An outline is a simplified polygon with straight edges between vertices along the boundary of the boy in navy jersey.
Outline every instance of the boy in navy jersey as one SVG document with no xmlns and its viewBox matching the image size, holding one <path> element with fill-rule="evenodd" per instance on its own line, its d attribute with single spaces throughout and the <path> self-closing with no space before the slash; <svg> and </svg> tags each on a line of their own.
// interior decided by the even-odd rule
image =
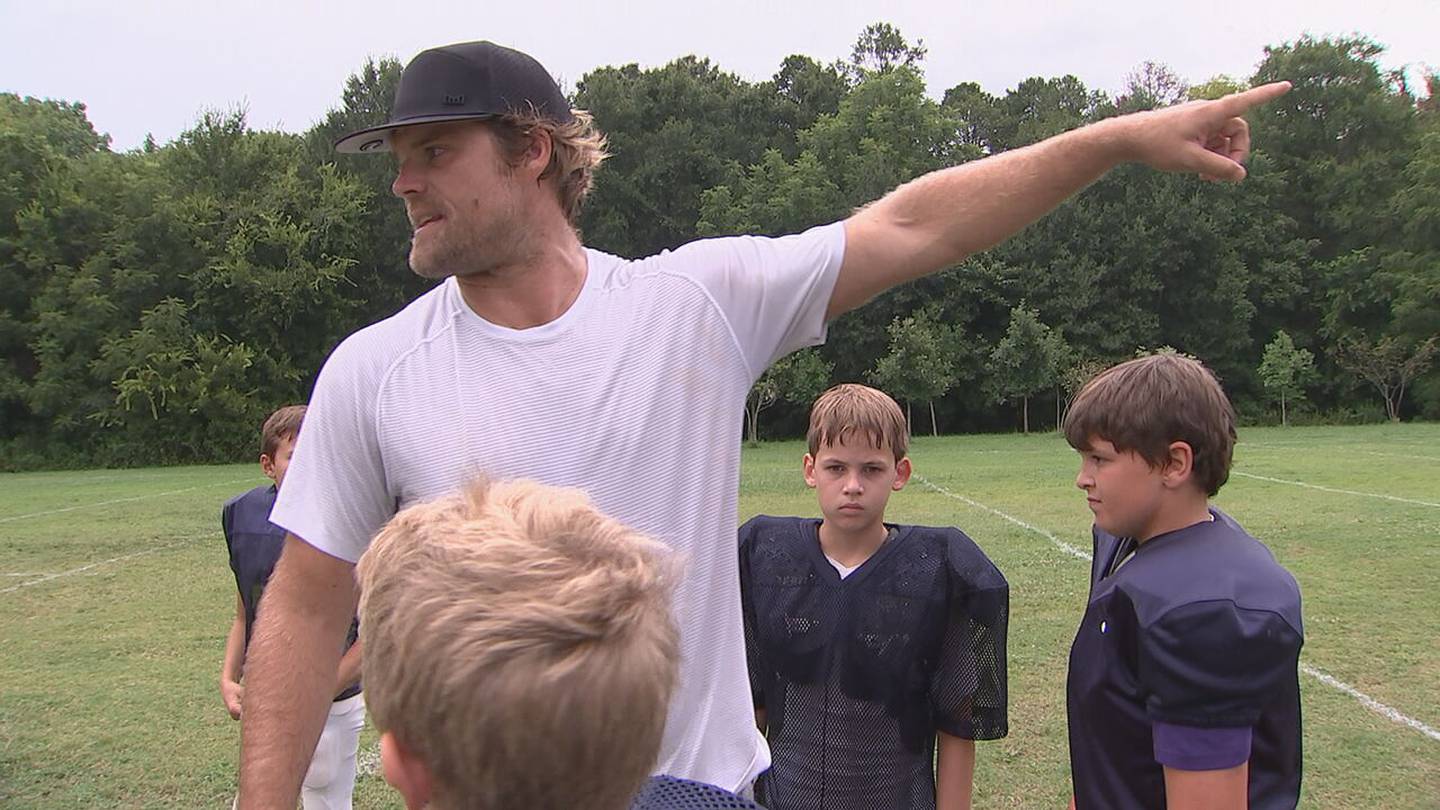
<svg viewBox="0 0 1440 810">
<path fill-rule="evenodd" d="M 995 739 L 1007 734 L 1006 667 L 1008 583 L 981 550 L 958 529 L 886 525 L 883 514 L 891 492 L 901 490 L 911 475 L 905 420 L 895 400 L 872 388 L 847 383 L 828 390 L 813 404 L 803 466 L 805 482 L 817 491 L 823 519 L 756 517 L 740 528 L 742 605 L 756 717 L 772 748 L 773 765 L 757 782 L 757 799 L 773 810 L 841 810 L 969 808 L 977 739 Z"/>
<path fill-rule="evenodd" d="M 1268 549 L 1208 501 L 1227 480 L 1236 438 L 1233 409 L 1214 376 L 1201 363 L 1172 353 L 1130 360 L 1101 373 L 1080 391 L 1064 421 L 1065 436 L 1082 457 L 1077 481 L 1094 515 L 1094 549 L 1089 603 L 1070 655 L 1067 696 L 1074 804 L 1079 810 L 1161 808 L 1294 808 L 1298 802 L 1301 772 L 1301 732 L 1297 665 L 1303 639 L 1299 587 Z"/>
<path fill-rule="evenodd" d="M 260 464 L 263 473 L 274 483 L 257 487 L 226 502 L 222 510 L 222 527 L 238 591 L 235 617 L 227 639 L 220 681 L 221 695 L 232 718 L 242 719 L 244 690 L 242 677 L 245 655 L 262 594 L 283 548 L 285 532 L 267 519 L 288 467 L 306 407 L 294 404 L 275 411 L 262 426 Z M 301 788 L 304 810 L 349 810 L 356 773 L 356 752 L 365 709 L 358 679 L 360 667 L 360 646 L 355 644 L 356 626 L 352 624 L 347 649 L 337 672 L 334 701 Z"/>
</svg>

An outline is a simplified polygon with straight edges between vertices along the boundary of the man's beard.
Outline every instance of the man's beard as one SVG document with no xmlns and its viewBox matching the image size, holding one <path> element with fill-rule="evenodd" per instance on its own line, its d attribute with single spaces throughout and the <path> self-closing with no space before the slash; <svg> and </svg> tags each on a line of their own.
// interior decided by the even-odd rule
<svg viewBox="0 0 1440 810">
<path fill-rule="evenodd" d="M 422 278 L 439 280 L 450 276 L 469 277 L 490 275 L 514 262 L 522 253 L 521 249 L 525 239 L 524 229 L 516 225 L 516 218 L 509 216 L 497 216 L 481 229 L 465 228 L 457 222 L 447 218 L 440 227 L 450 228 L 450 232 L 436 235 L 425 253 L 417 252 L 413 235 L 409 261 L 412 271 Z"/>
</svg>

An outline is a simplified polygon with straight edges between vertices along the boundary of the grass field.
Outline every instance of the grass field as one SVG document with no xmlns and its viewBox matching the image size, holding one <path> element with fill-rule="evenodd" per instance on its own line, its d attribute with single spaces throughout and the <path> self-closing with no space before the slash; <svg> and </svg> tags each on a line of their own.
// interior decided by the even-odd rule
<svg viewBox="0 0 1440 810">
<path fill-rule="evenodd" d="M 238 730 L 221 705 L 216 682 L 235 597 L 217 519 L 223 498 L 262 481 L 255 465 L 0 475 L 0 806 L 7 808 L 148 807 L 226 807 L 233 792 Z M 1269 544 L 1303 587 L 1307 633 L 1302 680 L 1305 727 L 1304 806 L 1326 808 L 1440 808 L 1440 598 L 1440 425 L 1243 430 L 1234 474 L 1216 502 Z M 1045 435 L 920 438 L 912 448 L 918 479 L 891 500 L 891 521 L 962 526 L 991 556 L 1011 580 L 1011 735 L 980 748 L 976 807 L 1063 807 L 1068 791 L 1063 685 L 1068 647 L 1086 598 L 1088 564 L 1071 551 L 1089 548 L 1088 511 L 1072 484 L 1076 457 L 1054 433 Z M 746 450 L 740 514 L 816 514 L 815 501 L 799 482 L 799 442 Z M 362 764 L 371 766 L 357 788 L 357 808 L 397 808 L 401 805 L 373 770 L 373 731 L 362 737 Z M 1344 685 L 1421 724 L 1417 729 L 1367 708 Z"/>
</svg>

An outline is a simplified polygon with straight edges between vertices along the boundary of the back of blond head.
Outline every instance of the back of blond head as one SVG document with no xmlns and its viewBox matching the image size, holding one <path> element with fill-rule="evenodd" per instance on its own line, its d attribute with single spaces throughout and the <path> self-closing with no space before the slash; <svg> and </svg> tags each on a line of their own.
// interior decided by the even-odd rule
<svg viewBox="0 0 1440 810">
<path fill-rule="evenodd" d="M 822 393 L 812 405 L 807 436 L 808 452 L 814 457 L 822 446 L 832 446 L 839 441 L 852 442 L 862 438 L 876 448 L 890 447 L 897 462 L 908 453 L 908 431 L 902 411 L 893 398 L 881 391 L 864 385 L 847 383 L 835 386 Z"/>
<path fill-rule="evenodd" d="M 479 481 L 456 495 L 403 510 L 383 529 L 359 563 L 364 686 L 373 720 L 425 763 L 433 776 L 436 807 L 625 808 L 655 763 L 676 674 L 679 642 L 668 604 L 676 569 L 668 549 L 600 513 L 580 491 L 522 481 L 490 484 Z"/>
</svg>

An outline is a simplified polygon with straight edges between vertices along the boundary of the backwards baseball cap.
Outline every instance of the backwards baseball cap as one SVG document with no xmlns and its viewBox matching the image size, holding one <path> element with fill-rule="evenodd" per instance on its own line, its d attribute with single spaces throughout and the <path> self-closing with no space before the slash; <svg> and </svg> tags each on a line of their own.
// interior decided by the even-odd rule
<svg viewBox="0 0 1440 810">
<path fill-rule="evenodd" d="M 345 135 L 334 143 L 337 151 L 344 153 L 389 152 L 389 132 L 400 127 L 459 120 L 482 119 L 508 114 L 525 114 L 531 111 L 558 123 L 568 123 L 574 118 L 567 100 L 545 68 L 530 55 L 486 41 L 478 41 L 433 48 L 421 52 L 403 69 L 389 122 Z"/>
</svg>

